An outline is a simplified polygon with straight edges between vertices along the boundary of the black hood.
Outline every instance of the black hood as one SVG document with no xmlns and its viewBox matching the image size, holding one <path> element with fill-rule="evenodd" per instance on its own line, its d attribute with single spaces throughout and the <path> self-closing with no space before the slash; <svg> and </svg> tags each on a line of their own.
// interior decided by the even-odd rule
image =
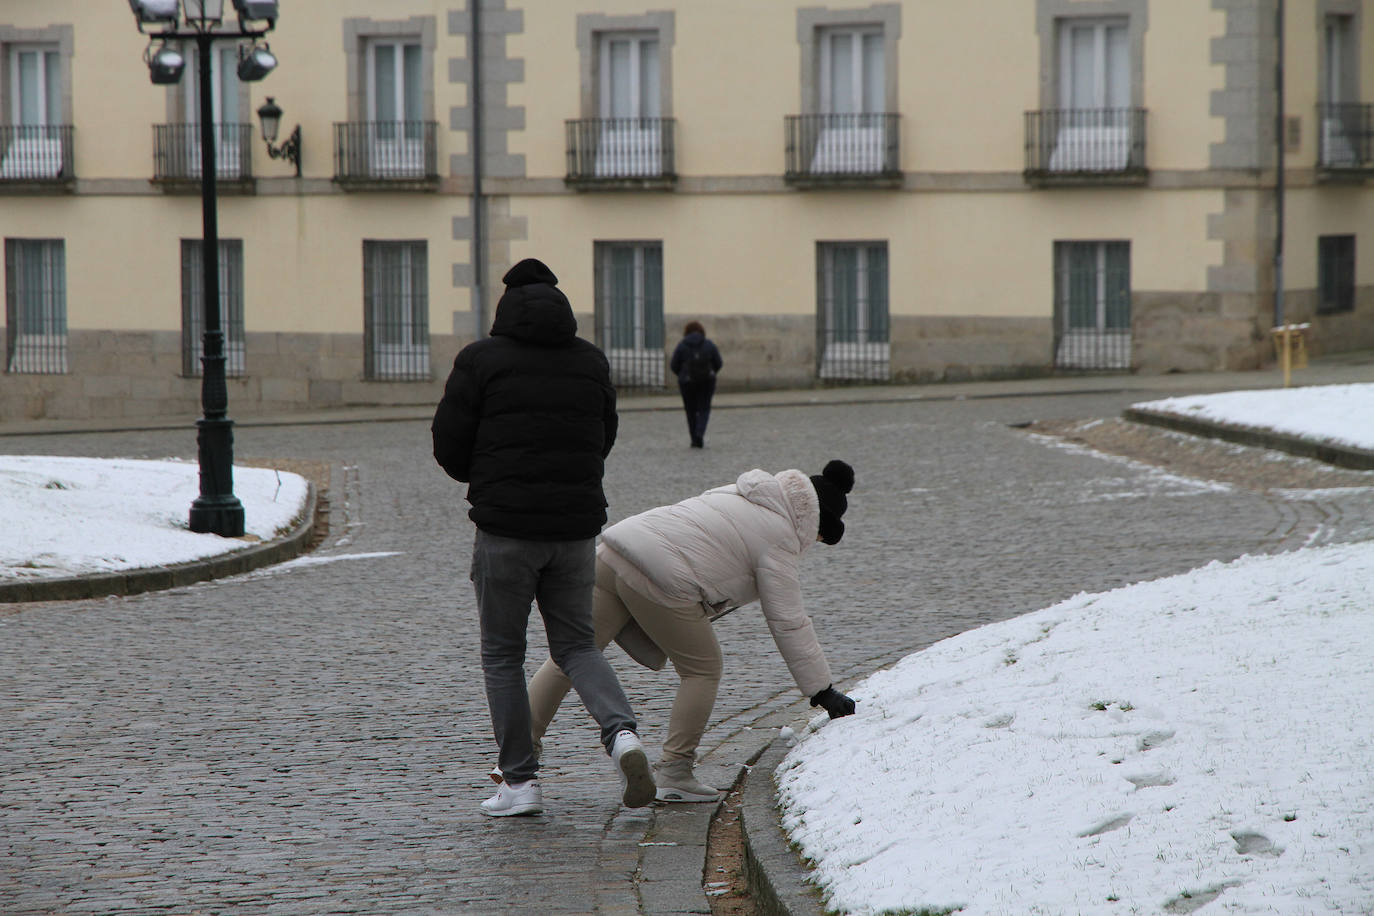
<svg viewBox="0 0 1374 916">
<path fill-rule="evenodd" d="M 490 332 L 492 336 L 504 336 L 540 346 L 566 346 L 576 337 L 577 326 L 569 300 L 556 286 L 557 278 L 548 267 L 536 259 L 519 261 L 503 278 L 508 287 L 499 302 Z"/>
</svg>

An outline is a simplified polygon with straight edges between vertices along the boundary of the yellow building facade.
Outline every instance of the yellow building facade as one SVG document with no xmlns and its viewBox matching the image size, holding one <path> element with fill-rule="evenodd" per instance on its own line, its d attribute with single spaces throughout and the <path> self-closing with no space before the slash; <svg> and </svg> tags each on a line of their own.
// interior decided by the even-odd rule
<svg viewBox="0 0 1374 916">
<path fill-rule="evenodd" d="M 1303 321 L 1315 352 L 1374 347 L 1374 271 L 1359 253 L 1374 244 L 1374 62 L 1365 0 L 1285 0 L 1280 45 L 1278 0 L 990 0 L 977 6 L 922 0 L 868 4 L 723 0 L 647 5 L 620 0 L 291 1 L 265 39 L 280 64 L 260 82 L 238 79 L 238 42 L 217 42 L 212 60 L 221 299 L 231 415 L 349 404 L 432 403 L 456 349 L 489 328 L 506 267 L 524 256 L 548 262 L 577 310 L 580 334 L 604 348 L 624 389 L 672 384 L 664 364 L 686 320 L 699 319 L 725 355 L 722 387 L 769 387 L 868 381 L 926 382 L 1058 373 L 1255 368 L 1272 362 L 1271 326 Z M 163 43 L 138 31 L 127 5 L 76 0 L 11 0 L 0 7 L 0 227 L 5 247 L 5 371 L 0 376 L 0 419 L 193 415 L 200 397 L 202 217 L 197 63 L 190 47 L 180 82 L 154 85 L 146 62 Z M 270 95 L 284 113 L 277 147 L 299 125 L 299 163 L 269 154 L 256 114 Z M 1285 72 L 1281 136 L 1275 71 Z"/>
</svg>

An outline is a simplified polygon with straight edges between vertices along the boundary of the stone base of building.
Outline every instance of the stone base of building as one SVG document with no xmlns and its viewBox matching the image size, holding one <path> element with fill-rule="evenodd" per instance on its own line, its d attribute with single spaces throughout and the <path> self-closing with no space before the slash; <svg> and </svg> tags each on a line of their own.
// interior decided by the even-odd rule
<svg viewBox="0 0 1374 916">
<path fill-rule="evenodd" d="M 665 363 L 687 320 L 699 319 L 722 351 L 726 366 L 720 377 L 720 390 L 799 388 L 850 382 L 932 383 L 1043 376 L 1055 373 L 1053 322 L 1050 318 L 893 316 L 884 364 L 857 379 L 846 379 L 824 371 L 814 315 L 672 315 L 666 316 Z M 200 377 L 183 375 L 181 334 L 174 331 L 70 331 L 65 374 L 0 373 L 0 423 L 35 419 L 118 420 L 200 416 Z M 469 340 L 456 335 L 435 335 L 431 340 L 428 376 L 418 380 L 396 381 L 365 379 L 363 342 L 359 334 L 249 333 L 245 342 L 245 374 L 227 381 L 230 417 L 349 406 L 432 405 L 438 401 L 454 355 Z M 1137 292 L 1133 294 L 1130 364 L 1118 370 L 1152 373 L 1259 369 L 1275 365 L 1271 294 Z M 1310 324 L 1306 343 L 1311 356 L 1374 348 L 1374 287 L 1358 289 L 1353 311 L 1319 315 L 1314 290 L 1289 291 L 1285 297 L 1285 321 Z M 591 314 L 577 315 L 582 336 L 592 339 L 595 326 Z"/>
</svg>

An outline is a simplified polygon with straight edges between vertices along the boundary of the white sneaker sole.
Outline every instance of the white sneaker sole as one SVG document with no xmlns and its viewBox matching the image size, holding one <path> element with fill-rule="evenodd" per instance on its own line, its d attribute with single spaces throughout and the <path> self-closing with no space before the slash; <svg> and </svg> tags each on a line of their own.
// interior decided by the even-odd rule
<svg viewBox="0 0 1374 916">
<path fill-rule="evenodd" d="M 711 803 L 719 801 L 721 795 L 718 791 L 709 795 L 692 792 L 673 787 L 659 786 L 656 792 L 656 799 L 661 802 L 674 803 Z"/>
<path fill-rule="evenodd" d="M 642 748 L 633 748 L 626 751 L 619 759 L 618 764 L 625 781 L 621 802 L 627 807 L 636 808 L 648 806 L 655 798 L 656 789 L 652 771 L 645 753 Z"/>
<path fill-rule="evenodd" d="M 535 815 L 542 813 L 543 809 L 542 804 L 532 803 L 513 806 L 509 808 L 496 811 L 491 810 L 485 807 L 481 809 L 483 814 L 492 817 L 522 816 Z"/>
</svg>

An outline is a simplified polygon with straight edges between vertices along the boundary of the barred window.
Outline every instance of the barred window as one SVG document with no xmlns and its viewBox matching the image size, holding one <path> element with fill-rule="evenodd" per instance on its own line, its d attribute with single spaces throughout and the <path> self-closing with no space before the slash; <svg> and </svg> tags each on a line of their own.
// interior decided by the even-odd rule
<svg viewBox="0 0 1374 916">
<path fill-rule="evenodd" d="M 427 380 L 431 379 L 428 316 L 428 295 L 427 242 L 422 241 L 363 241 L 365 311 L 364 320 L 365 377 L 374 380 Z"/>
<path fill-rule="evenodd" d="M 886 242 L 822 242 L 817 244 L 817 296 L 818 375 L 822 379 L 879 381 L 890 378 L 890 356 L 888 254 Z"/>
<path fill-rule="evenodd" d="M 7 343 L 6 354 L 6 371 L 11 373 L 62 374 L 68 372 L 68 354 L 64 241 L 59 239 L 5 239 L 6 312 Z"/>
<path fill-rule="evenodd" d="M 245 344 L 243 278 L 243 247 L 241 239 L 220 239 L 218 245 L 219 321 L 223 337 L 226 377 L 242 377 L 245 373 Z M 182 358 L 184 375 L 190 377 L 201 376 L 203 371 L 205 317 L 203 244 L 201 239 L 181 239 Z"/>
<path fill-rule="evenodd" d="M 1319 297 L 1317 307 L 1318 315 L 1353 311 L 1355 296 L 1355 235 L 1328 235 L 1318 237 L 1318 287 Z"/>
<path fill-rule="evenodd" d="M 1055 364 L 1058 369 L 1129 369 L 1131 365 L 1131 315 L 1130 244 L 1123 241 L 1056 241 L 1054 251 L 1054 280 Z"/>
<path fill-rule="evenodd" d="M 666 370 L 663 290 L 663 250 L 661 241 L 625 242 L 595 242 L 595 308 L 596 342 L 606 354 L 611 365 L 613 383 L 622 387 L 664 387 Z"/>
</svg>

